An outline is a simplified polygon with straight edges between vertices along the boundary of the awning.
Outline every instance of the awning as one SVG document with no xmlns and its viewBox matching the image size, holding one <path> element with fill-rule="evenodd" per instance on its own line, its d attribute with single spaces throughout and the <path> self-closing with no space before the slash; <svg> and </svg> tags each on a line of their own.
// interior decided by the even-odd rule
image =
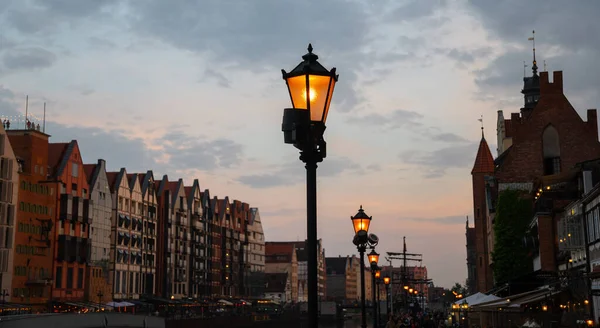
<svg viewBox="0 0 600 328">
<path fill-rule="evenodd" d="M 479 304 L 473 306 L 473 310 L 488 310 L 500 308 L 518 308 L 522 305 L 528 304 L 542 300 L 547 297 L 560 293 L 560 291 L 551 289 L 547 286 L 530 291 L 487 302 L 483 302 Z"/>
</svg>

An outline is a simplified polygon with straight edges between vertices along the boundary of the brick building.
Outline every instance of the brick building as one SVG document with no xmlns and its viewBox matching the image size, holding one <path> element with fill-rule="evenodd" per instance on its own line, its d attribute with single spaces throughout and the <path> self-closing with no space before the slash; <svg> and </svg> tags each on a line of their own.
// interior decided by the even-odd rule
<svg viewBox="0 0 600 328">
<path fill-rule="evenodd" d="M 558 268 L 557 259 L 558 243 L 555 214 L 563 211 L 566 205 L 577 198 L 577 192 L 571 192 L 573 179 L 577 174 L 580 164 L 600 157 L 600 144 L 598 140 L 598 126 L 596 109 L 587 109 L 586 122 L 580 117 L 563 92 L 563 75 L 561 71 L 553 72 L 552 83 L 547 72 L 542 72 L 538 75 L 536 62 L 534 57 L 532 76 L 524 78 L 523 94 L 525 103 L 518 113 L 511 113 L 510 119 L 505 119 L 502 110 L 498 112 L 497 132 L 498 148 L 498 157 L 493 161 L 487 142 L 482 136 L 472 174 L 475 223 L 475 241 L 477 252 L 477 262 L 476 269 L 477 291 L 486 293 L 493 285 L 491 253 L 494 245 L 493 220 L 495 213 L 495 201 L 498 193 L 506 189 L 521 190 L 524 196 L 532 199 L 534 214 L 531 224 L 531 234 L 535 242 L 531 242 L 534 271 L 555 272 Z"/>
<path fill-rule="evenodd" d="M 42 288 L 47 285 L 52 264 L 51 245 L 51 236 L 48 232 L 52 225 L 48 223 L 54 203 L 48 199 L 49 191 L 46 186 L 40 186 L 39 181 L 45 180 L 44 174 L 40 174 L 40 165 L 46 163 L 42 157 L 44 153 L 44 137 L 47 145 L 47 138 L 46 134 L 40 134 L 41 140 L 36 139 L 36 131 L 21 131 L 12 133 L 0 127 L 0 301 L 5 302 L 14 302 L 23 301 L 22 295 L 27 295 L 28 303 L 44 302 L 48 298 L 49 290 Z M 17 208 L 18 195 L 32 195 L 31 200 L 20 202 Z M 22 135 L 11 147 L 10 134 Z M 43 284 L 33 284 L 38 278 L 43 278 Z M 32 149 L 32 143 L 36 145 L 36 150 L 40 150 L 39 156 Z M 41 168 L 45 172 L 47 165 Z M 35 262 L 40 258 L 40 263 Z"/>
<path fill-rule="evenodd" d="M 477 290 L 477 273 L 476 269 L 477 261 L 476 236 L 476 231 L 474 227 L 470 227 L 468 218 L 467 216 L 466 225 L 466 234 L 467 264 L 467 289 L 469 294 L 475 293 L 473 292 Z"/>
<path fill-rule="evenodd" d="M 83 166 L 81 155 L 77 141 L 74 140 L 68 143 L 50 143 L 48 148 L 49 166 L 49 186 L 55 190 L 56 209 L 54 213 L 55 225 L 55 238 L 56 242 L 54 252 L 55 259 L 54 266 L 54 285 L 52 291 L 53 300 L 84 300 L 85 273 L 89 259 L 91 244 L 89 237 L 89 226 L 92 215 L 89 198 L 89 187 Z"/>
</svg>

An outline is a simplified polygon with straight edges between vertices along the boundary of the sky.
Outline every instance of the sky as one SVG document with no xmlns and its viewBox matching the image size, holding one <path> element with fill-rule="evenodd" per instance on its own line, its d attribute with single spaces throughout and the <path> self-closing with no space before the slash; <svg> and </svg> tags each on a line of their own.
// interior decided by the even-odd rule
<svg viewBox="0 0 600 328">
<path fill-rule="evenodd" d="M 281 123 L 283 108 L 292 106 L 280 70 L 290 70 L 299 63 L 310 41 L 325 68 L 336 67 L 339 76 L 325 131 L 328 156 L 318 169 L 318 228 L 328 256 L 356 254 L 350 217 L 362 206 L 373 219 L 370 231 L 380 236 L 379 252 L 402 252 L 402 236 L 406 236 L 409 253 L 420 253 L 435 285 L 449 287 L 466 279 L 465 219 L 472 215 L 471 170 L 481 134 L 479 119 L 483 116 L 486 137 L 495 155 L 497 111 L 517 112 L 522 104 L 521 90 L 525 64 L 529 76 L 532 58 L 531 36 L 534 29 L 539 70 L 564 70 L 565 94 L 579 112 L 598 107 L 600 36 L 600 2 L 591 1 L 449 0 L 326 0 L 217 0 L 139 1 L 125 0 L 0 0 L 0 115 L 11 117 L 25 114 L 25 98 L 29 95 L 28 115 L 37 123 L 42 122 L 43 106 L 46 102 L 46 131 L 54 142 L 78 140 L 85 163 L 94 163 L 102 157 L 111 171 L 125 167 L 130 173 L 153 169 L 156 176 L 166 174 L 173 180 L 182 178 L 189 186 L 195 178 L 214 195 L 240 200 L 259 208 L 267 241 L 304 240 L 306 232 L 305 172 L 295 147 L 284 144 Z"/>
</svg>

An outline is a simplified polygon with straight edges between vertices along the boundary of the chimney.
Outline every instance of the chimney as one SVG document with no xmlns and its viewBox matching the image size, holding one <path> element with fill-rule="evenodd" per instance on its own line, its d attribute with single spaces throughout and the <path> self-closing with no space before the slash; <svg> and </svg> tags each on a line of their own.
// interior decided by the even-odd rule
<svg viewBox="0 0 600 328">
<path fill-rule="evenodd" d="M 584 195 L 588 194 L 591 189 L 593 188 L 592 171 L 586 170 L 587 171 L 583 171 L 583 191 Z"/>
</svg>

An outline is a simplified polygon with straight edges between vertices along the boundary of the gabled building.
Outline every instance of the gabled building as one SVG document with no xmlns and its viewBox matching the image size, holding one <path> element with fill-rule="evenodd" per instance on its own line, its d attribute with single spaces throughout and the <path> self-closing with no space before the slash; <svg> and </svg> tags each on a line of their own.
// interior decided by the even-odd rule
<svg viewBox="0 0 600 328">
<path fill-rule="evenodd" d="M 93 219 L 90 224 L 90 229 L 91 251 L 89 265 L 86 272 L 85 298 L 95 303 L 103 303 L 103 301 L 110 301 L 113 292 L 112 285 L 113 277 L 110 277 L 111 267 L 111 239 L 113 206 L 111 190 L 106 171 L 106 164 L 103 159 L 99 159 L 97 164 L 85 164 L 83 168 L 86 174 L 90 188 L 91 210 L 93 214 Z"/>
<path fill-rule="evenodd" d="M 291 302 L 298 302 L 298 264 L 295 245 L 293 243 L 285 242 L 265 242 L 265 273 L 287 273 L 289 276 L 289 281 L 291 285 Z"/>
<path fill-rule="evenodd" d="M 89 226 L 92 220 L 92 205 L 89 199 L 89 185 L 83 166 L 82 158 L 77 141 L 74 140 L 68 143 L 50 143 L 48 148 L 49 168 L 48 185 L 56 191 L 55 231 L 54 266 L 54 285 L 52 289 L 52 299 L 60 301 L 73 300 L 84 300 L 85 275 L 87 264 L 90 259 L 91 241 L 89 237 Z"/>
<path fill-rule="evenodd" d="M 158 236 L 159 244 L 157 252 L 158 266 L 157 278 L 159 279 L 157 291 L 161 295 L 166 298 L 180 299 L 189 296 L 189 280 L 190 242 L 191 236 L 188 215 L 188 203 L 182 178 L 177 181 L 169 181 L 166 174 L 158 184 L 157 193 L 159 215 L 158 222 L 162 222 L 159 228 Z"/>
<path fill-rule="evenodd" d="M 248 242 L 248 263 L 250 266 L 250 271 L 246 285 L 248 290 L 247 295 L 253 297 L 259 297 L 264 293 L 265 279 L 265 241 L 259 209 L 257 208 L 250 208 L 250 215 L 247 226 Z"/>
<path fill-rule="evenodd" d="M 221 257 L 223 256 L 222 245 L 224 238 L 221 234 L 221 223 L 220 219 L 221 205 L 217 197 L 210 198 L 207 191 L 205 191 L 205 195 L 210 201 L 210 208 L 211 212 L 209 216 L 209 236 L 210 236 L 209 245 L 211 245 L 210 264 L 210 277 L 212 290 L 211 291 L 211 296 L 219 296 L 223 295 L 222 287 L 224 278 L 221 273 L 222 266 L 221 261 Z"/>
<path fill-rule="evenodd" d="M 288 273 L 267 273 L 265 276 L 265 289 L 264 298 L 279 302 L 283 304 L 287 303 L 292 302 L 291 293 L 291 285 Z"/>
<path fill-rule="evenodd" d="M 247 226 L 250 215 L 250 208 L 249 204 L 234 199 L 231 203 L 231 214 L 233 241 L 233 252 L 234 268 L 233 272 L 234 294 L 237 296 L 247 296 L 247 282 L 250 272 L 250 265 L 248 261 L 248 251 L 249 245 L 247 231 Z"/>
<path fill-rule="evenodd" d="M 5 130 L 0 126 L 0 297 L 2 301 L 35 304 L 45 307 L 50 294 L 49 285 L 52 281 L 53 249 L 54 234 L 52 229 L 54 216 L 55 199 L 53 187 L 43 183 L 46 179 L 48 166 L 48 135 L 38 131 L 20 130 Z"/>
<path fill-rule="evenodd" d="M 156 277 L 157 263 L 156 259 L 157 255 L 158 220 L 157 209 L 157 199 L 155 187 L 155 183 L 152 171 L 148 171 L 144 174 L 140 173 L 135 174 L 140 184 L 142 196 L 142 218 L 143 224 L 141 233 L 142 247 L 141 284 L 142 288 L 141 292 L 142 296 L 151 296 L 156 294 L 156 285 L 157 281 Z"/>
<path fill-rule="evenodd" d="M 112 253 L 113 259 L 113 274 L 114 279 L 113 290 L 113 299 L 139 299 L 140 293 L 140 268 L 142 260 L 141 251 L 141 229 L 142 223 L 140 211 L 141 201 L 141 194 L 139 183 L 135 186 L 134 193 L 132 190 L 130 180 L 124 167 L 118 172 L 109 172 L 108 177 L 110 182 L 113 202 L 113 236 L 114 240 Z"/>
<path fill-rule="evenodd" d="M 219 218 L 221 229 L 221 248 L 222 252 L 221 261 L 221 278 L 223 289 L 222 287 L 221 295 L 228 296 L 234 296 L 237 294 L 238 282 L 237 284 L 239 269 L 239 245 L 235 244 L 237 239 L 239 242 L 239 233 L 236 238 L 234 230 L 235 224 L 235 220 L 232 216 L 232 208 L 228 196 L 223 199 L 218 199 L 217 202 L 220 203 L 219 214 Z"/>
<path fill-rule="evenodd" d="M 198 180 L 196 178 L 191 187 L 185 187 L 185 192 L 187 196 L 188 208 L 188 216 L 190 220 L 191 241 L 190 242 L 191 251 L 189 265 L 189 276 L 190 296 L 195 298 L 208 296 L 207 291 L 208 284 L 207 261 L 207 251 L 206 234 L 207 230 L 206 209 L 208 203 L 203 199 Z"/>
<path fill-rule="evenodd" d="M 352 257 L 348 256 L 330 257 L 326 258 L 327 268 L 327 292 L 326 299 L 332 301 L 346 301 L 355 302 L 360 296 L 360 279 L 357 278 L 360 273 L 359 268 L 359 261 L 357 257 L 353 255 Z"/>
</svg>

